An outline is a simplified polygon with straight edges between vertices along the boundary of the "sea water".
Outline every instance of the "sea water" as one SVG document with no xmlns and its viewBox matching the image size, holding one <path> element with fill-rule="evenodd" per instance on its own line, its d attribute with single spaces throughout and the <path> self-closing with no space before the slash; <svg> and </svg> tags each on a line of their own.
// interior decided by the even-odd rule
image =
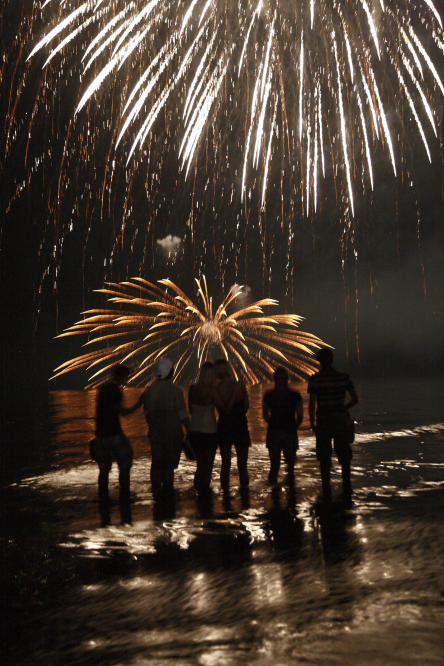
<svg viewBox="0 0 444 666">
<path fill-rule="evenodd" d="M 142 412 L 121 420 L 136 453 L 131 477 L 133 526 L 119 526 L 117 470 L 111 472 L 112 525 L 100 529 L 97 496 L 97 466 L 89 459 L 88 442 L 94 431 L 95 393 L 58 391 L 50 394 L 49 410 L 32 429 L 32 457 L 26 455 L 3 490 L 2 580 L 3 664 L 33 664 L 176 665 L 231 666 L 241 664 L 284 666 L 298 664 L 369 666 L 444 664 L 444 381 L 435 379 L 356 381 L 361 402 L 353 411 L 356 426 L 352 471 L 353 503 L 351 510 L 342 504 L 340 471 L 336 463 L 332 472 L 333 504 L 323 505 L 313 437 L 309 430 L 306 385 L 295 385 L 303 395 L 305 412 L 299 439 L 295 497 L 287 489 L 283 467 L 278 488 L 267 486 L 268 459 L 260 404 L 267 385 L 250 388 L 249 425 L 253 444 L 249 454 L 250 490 L 248 498 L 239 493 L 235 456 L 232 463 L 230 499 L 225 502 L 219 486 L 220 456 L 215 457 L 212 501 L 197 502 L 193 489 L 194 463 L 183 459 L 176 473 L 176 503 L 163 506 L 154 504 L 149 481 L 150 456 Z M 125 388 L 125 404 L 133 404 L 141 391 Z M 18 442 L 21 423 L 7 432 L 15 432 Z"/>
</svg>

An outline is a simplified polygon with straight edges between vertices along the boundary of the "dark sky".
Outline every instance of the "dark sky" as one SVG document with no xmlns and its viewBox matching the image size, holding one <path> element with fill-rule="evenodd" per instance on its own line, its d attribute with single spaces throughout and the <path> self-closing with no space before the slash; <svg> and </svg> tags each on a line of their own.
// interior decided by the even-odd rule
<svg viewBox="0 0 444 666">
<path fill-rule="evenodd" d="M 104 121 L 103 110 L 91 107 L 85 116 L 72 120 L 79 89 L 73 84 L 78 66 L 61 63 L 43 78 L 41 55 L 26 65 L 27 39 L 34 43 L 39 24 L 36 18 L 31 38 L 26 31 L 30 22 L 17 15 L 17 3 L 8 2 L 3 10 L 1 28 L 2 50 L 6 55 L 0 87 L 1 234 L 0 239 L 3 394 L 7 398 L 31 382 L 46 389 L 52 369 L 80 351 L 80 340 L 53 340 L 55 335 L 74 323 L 83 309 L 98 306 L 101 300 L 92 290 L 102 287 L 104 279 L 122 280 L 137 274 L 153 281 L 169 276 L 191 295 L 194 291 L 193 279 L 204 271 L 216 300 L 235 282 L 249 285 L 253 301 L 268 296 L 279 300 L 281 309 L 305 316 L 302 328 L 319 336 L 337 349 L 337 364 L 358 375 L 441 373 L 443 368 L 443 173 L 441 117 L 443 98 L 436 110 L 440 137 L 432 143 L 432 166 L 424 158 L 421 140 L 405 127 L 396 157 L 400 168 L 395 179 L 386 152 L 374 148 L 375 192 L 357 190 L 355 216 L 347 221 L 340 188 L 335 190 L 331 169 L 322 183 L 318 212 L 307 217 L 289 207 L 290 193 L 285 191 L 284 216 L 280 204 L 279 169 L 270 175 L 266 212 L 261 214 L 255 191 L 248 211 L 240 204 L 237 178 L 224 176 L 220 163 L 202 148 L 195 179 L 186 180 L 178 171 L 176 137 L 151 143 L 150 163 L 162 163 L 161 178 L 153 181 L 144 157 L 134 176 L 128 198 L 127 173 L 121 155 L 111 182 L 106 170 L 110 163 L 111 131 L 93 134 Z M 235 116 L 229 131 L 221 125 L 221 151 L 233 147 L 242 128 Z M 181 238 L 180 250 L 173 261 L 156 242 L 170 234 Z M 53 384 L 54 388 L 81 387 L 86 377 L 81 373 Z M 23 3 L 23 17 L 29 16 L 29 3 Z M 97 105 L 110 103 L 110 98 L 98 98 Z M 87 125 L 94 136 L 88 144 Z M 67 74 L 59 81 L 57 71 Z"/>
</svg>

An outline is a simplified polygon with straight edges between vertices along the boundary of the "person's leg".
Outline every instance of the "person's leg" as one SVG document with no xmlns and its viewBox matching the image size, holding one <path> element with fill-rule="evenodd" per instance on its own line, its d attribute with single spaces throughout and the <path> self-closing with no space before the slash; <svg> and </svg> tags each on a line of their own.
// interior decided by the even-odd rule
<svg viewBox="0 0 444 666">
<path fill-rule="evenodd" d="M 207 489 L 210 487 L 211 483 L 213 466 L 216 450 L 214 449 L 203 449 L 203 461 L 201 482 L 203 487 Z"/>
<path fill-rule="evenodd" d="M 167 494 L 172 494 L 174 490 L 174 468 L 164 468 L 162 478 L 164 492 L 169 493 Z"/>
<path fill-rule="evenodd" d="M 268 450 L 270 462 L 270 470 L 268 476 L 268 482 L 274 486 L 277 482 L 280 466 L 281 450 L 279 446 L 269 446 Z"/>
<path fill-rule="evenodd" d="M 293 443 L 289 443 L 283 447 L 283 452 L 286 463 L 287 469 L 288 486 L 294 487 L 295 481 L 294 473 L 294 469 L 296 458 L 296 448 Z"/>
<path fill-rule="evenodd" d="M 212 472 L 216 449 L 195 448 L 196 462 L 196 471 L 194 479 L 194 486 L 198 489 L 210 488 Z"/>
<path fill-rule="evenodd" d="M 225 443 L 220 443 L 221 465 L 220 480 L 221 486 L 224 491 L 228 491 L 229 487 L 230 476 L 231 462 L 231 447 L 232 449 L 231 441 L 229 444 L 224 442 Z"/>
<path fill-rule="evenodd" d="M 99 502 L 99 508 L 102 526 L 107 526 L 110 522 L 110 514 L 109 493 L 108 489 L 109 473 L 109 466 L 106 464 L 99 464 L 98 490 Z"/>
<path fill-rule="evenodd" d="M 122 523 L 132 523 L 131 512 L 130 489 L 130 471 L 133 459 L 133 451 L 128 439 L 122 436 L 121 440 L 116 448 L 116 457 L 119 470 L 119 503 L 121 519 Z"/>
<path fill-rule="evenodd" d="M 152 489 L 153 494 L 155 498 L 159 496 L 162 488 L 162 469 L 158 467 L 152 462 L 150 470 L 150 477 Z"/>
<path fill-rule="evenodd" d="M 331 464 L 331 460 L 326 461 L 325 459 L 320 462 L 320 468 L 322 485 L 323 497 L 326 501 L 331 499 L 330 472 Z"/>
<path fill-rule="evenodd" d="M 119 472 L 119 484 L 120 488 L 119 495 L 119 503 L 121 518 L 122 523 L 126 523 L 130 524 L 132 522 L 131 511 L 130 488 L 130 468 L 122 468 Z"/>
<path fill-rule="evenodd" d="M 236 446 L 237 462 L 238 469 L 239 475 L 239 479 L 241 488 L 247 488 L 249 485 L 249 477 L 247 465 L 248 457 L 248 446 Z"/>
<path fill-rule="evenodd" d="M 316 431 L 316 453 L 320 466 L 323 496 L 325 500 L 330 500 L 331 498 L 330 473 L 332 449 L 332 435 L 330 425 L 327 420 L 321 422 L 318 420 Z"/>
<path fill-rule="evenodd" d="M 342 469 L 343 495 L 344 501 L 349 502 L 351 501 L 352 494 L 351 483 L 351 466 L 352 450 L 350 444 L 348 443 L 347 422 L 347 415 L 341 413 L 336 416 L 334 438 L 334 449 L 337 457 Z"/>
<path fill-rule="evenodd" d="M 342 467 L 343 494 L 344 501 L 350 502 L 352 498 L 351 477 L 351 471 L 350 462 L 343 462 Z"/>
<path fill-rule="evenodd" d="M 194 477 L 194 485 L 196 489 L 197 489 L 203 486 L 203 478 L 204 474 L 205 462 L 204 450 L 198 447 L 194 447 L 194 452 L 196 460 L 196 471 Z"/>
</svg>

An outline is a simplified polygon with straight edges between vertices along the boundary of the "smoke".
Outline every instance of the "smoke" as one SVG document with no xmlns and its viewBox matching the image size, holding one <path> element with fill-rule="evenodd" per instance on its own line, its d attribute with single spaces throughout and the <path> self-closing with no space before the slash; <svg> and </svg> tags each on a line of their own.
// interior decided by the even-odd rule
<svg viewBox="0 0 444 666">
<path fill-rule="evenodd" d="M 157 244 L 162 247 L 166 251 L 170 253 L 176 252 L 181 242 L 181 238 L 168 234 L 165 238 L 161 239 L 157 239 Z"/>
<path fill-rule="evenodd" d="M 235 283 L 230 289 L 231 293 L 241 289 L 241 293 L 237 296 L 236 301 L 236 305 L 240 307 L 245 307 L 248 303 L 250 299 L 251 288 L 248 286 L 239 285 Z"/>
</svg>

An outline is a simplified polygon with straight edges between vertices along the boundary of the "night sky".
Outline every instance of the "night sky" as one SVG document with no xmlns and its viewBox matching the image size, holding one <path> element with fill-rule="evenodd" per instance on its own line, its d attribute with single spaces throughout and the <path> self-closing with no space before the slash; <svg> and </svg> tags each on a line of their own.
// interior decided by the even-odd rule
<svg viewBox="0 0 444 666">
<path fill-rule="evenodd" d="M 96 136 L 93 129 L 103 127 L 105 118 L 116 114 L 113 85 L 99 94 L 89 108 L 73 119 L 73 110 L 78 100 L 78 60 L 75 47 L 43 76 L 43 53 L 27 64 L 25 59 L 45 25 L 38 16 L 29 21 L 31 2 L 23 2 L 23 15 L 16 10 L 19 3 L 8 0 L 0 18 L 3 59 L 0 87 L 1 234 L 0 238 L 3 402 L 19 403 L 22 395 L 50 389 L 80 388 L 87 382 L 84 370 L 48 384 L 53 368 L 82 351 L 80 338 L 53 340 L 56 335 L 79 319 L 80 311 L 101 305 L 103 298 L 94 292 L 107 280 L 121 281 L 137 274 L 151 281 L 169 277 L 191 295 L 195 295 L 194 277 L 205 274 L 216 302 L 234 282 L 248 285 L 252 301 L 268 296 L 279 300 L 281 310 L 305 316 L 302 329 L 314 333 L 337 349 L 337 364 L 357 376 L 413 375 L 442 373 L 444 357 L 443 334 L 443 212 L 442 95 L 435 109 L 439 138 L 429 137 L 433 163 L 428 162 L 419 135 L 399 122 L 400 109 L 392 108 L 389 120 L 403 137 L 395 156 L 400 170 L 395 178 L 386 152 L 379 147 L 373 148 L 374 192 L 357 190 L 354 217 L 346 215 L 343 190 L 334 179 L 331 164 L 320 184 L 319 210 L 306 217 L 298 203 L 290 208 L 291 193 L 283 191 L 284 201 L 282 208 L 278 159 L 271 167 L 266 209 L 261 213 L 256 187 L 247 208 L 240 203 L 239 180 L 209 148 L 216 141 L 207 133 L 201 147 L 195 173 L 189 179 L 180 171 L 173 122 L 164 117 L 147 148 L 151 165 L 162 164 L 157 171 L 147 167 L 148 156 L 141 153 L 139 166 L 132 168 L 131 192 L 128 197 L 128 174 L 121 149 L 110 154 L 113 137 L 112 125 Z M 233 146 L 232 164 L 236 163 L 238 138 L 244 130 L 239 115 L 234 113 L 229 128 L 223 119 L 213 132 L 219 136 L 220 155 Z M 162 244 L 169 235 L 180 238 L 177 251 L 169 256 Z M 107 171 L 113 159 L 116 163 L 112 179 Z M 439 69 L 444 76 L 444 57 Z"/>
</svg>

